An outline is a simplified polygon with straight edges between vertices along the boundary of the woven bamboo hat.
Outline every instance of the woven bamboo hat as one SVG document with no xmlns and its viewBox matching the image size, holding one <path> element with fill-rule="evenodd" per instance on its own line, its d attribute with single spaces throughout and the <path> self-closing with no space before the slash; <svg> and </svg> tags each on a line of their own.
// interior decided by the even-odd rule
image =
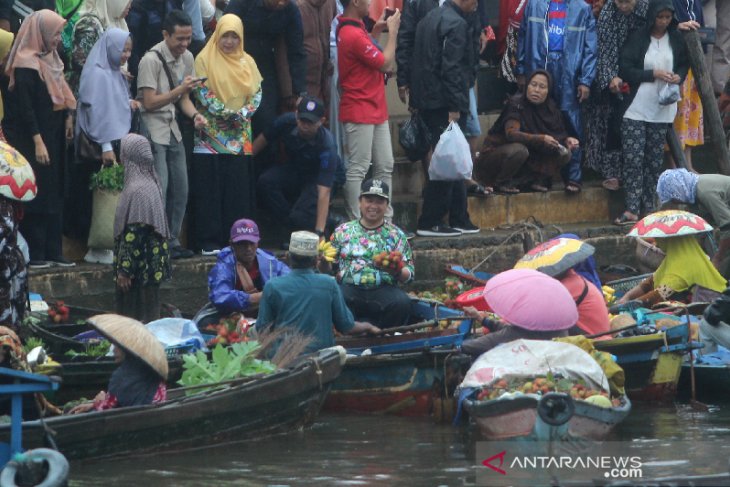
<svg viewBox="0 0 730 487">
<path fill-rule="evenodd" d="M 166 381 L 168 374 L 168 366 L 166 354 L 164 348 L 157 338 L 140 322 L 131 318 L 115 314 L 103 314 L 90 317 L 87 321 L 102 334 L 129 353 L 134 355 L 146 363 Z"/>
</svg>

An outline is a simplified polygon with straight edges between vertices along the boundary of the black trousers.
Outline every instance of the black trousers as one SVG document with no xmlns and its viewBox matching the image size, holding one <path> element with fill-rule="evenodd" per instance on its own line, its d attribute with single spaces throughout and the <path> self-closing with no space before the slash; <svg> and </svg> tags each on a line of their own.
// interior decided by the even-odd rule
<svg viewBox="0 0 730 487">
<path fill-rule="evenodd" d="M 20 226 L 20 230 L 28 243 L 30 258 L 33 261 L 56 260 L 63 258 L 62 245 L 62 213 L 42 213 L 26 212 Z"/>
<path fill-rule="evenodd" d="M 255 182 L 252 158 L 249 156 L 194 154 L 190 170 L 190 190 L 194 228 L 193 234 L 197 248 L 221 248 L 227 245 L 230 229 L 234 221 L 241 218 L 255 218 Z"/>
<path fill-rule="evenodd" d="M 418 229 L 427 229 L 442 223 L 448 213 L 449 226 L 462 228 L 470 222 L 467 210 L 467 198 L 466 187 L 463 181 L 434 181 L 428 180 L 423 191 L 423 198 L 422 213 L 418 220 Z M 442 133 L 448 126 L 448 110 L 444 108 L 435 110 L 424 110 L 420 112 L 422 118 L 429 130 L 432 150 L 434 149 Z M 465 130 L 467 114 L 462 112 L 458 124 L 461 129 Z"/>
<path fill-rule="evenodd" d="M 357 321 L 367 321 L 381 328 L 387 328 L 401 326 L 407 324 L 411 307 L 411 301 L 408 295 L 402 290 L 394 286 L 386 285 L 369 289 L 349 284 L 341 284 L 341 288 L 346 303 Z"/>
<path fill-rule="evenodd" d="M 117 288 L 115 293 L 116 309 L 119 314 L 133 318 L 145 323 L 159 319 L 161 306 L 159 292 L 161 287 L 157 284 L 151 284 L 144 286 L 132 280 L 132 285 L 130 290 L 126 293 Z"/>
<path fill-rule="evenodd" d="M 316 217 L 318 194 L 318 189 L 315 181 L 302 179 L 297 171 L 292 170 L 291 166 L 283 165 L 278 165 L 268 169 L 258 180 L 257 192 L 261 201 L 273 214 L 277 221 L 286 222 L 294 230 L 314 230 L 316 222 Z"/>
</svg>

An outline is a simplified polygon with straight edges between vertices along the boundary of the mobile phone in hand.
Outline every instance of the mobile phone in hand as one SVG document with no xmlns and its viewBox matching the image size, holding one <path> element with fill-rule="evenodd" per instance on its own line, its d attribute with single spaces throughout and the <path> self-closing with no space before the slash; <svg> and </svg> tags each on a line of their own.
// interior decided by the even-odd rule
<svg viewBox="0 0 730 487">
<path fill-rule="evenodd" d="M 199 77 L 201 78 L 198 78 L 195 80 L 201 83 L 205 83 L 203 82 L 207 81 L 208 77 Z"/>
<path fill-rule="evenodd" d="M 385 8 L 385 15 L 384 20 L 386 20 L 390 17 L 395 14 L 396 10 L 397 9 L 389 8 Z"/>
</svg>

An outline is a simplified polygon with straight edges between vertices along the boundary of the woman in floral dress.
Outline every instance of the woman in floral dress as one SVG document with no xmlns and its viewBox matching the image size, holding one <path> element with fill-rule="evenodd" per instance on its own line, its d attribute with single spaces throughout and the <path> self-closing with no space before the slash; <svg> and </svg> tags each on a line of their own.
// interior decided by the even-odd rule
<svg viewBox="0 0 730 487">
<path fill-rule="evenodd" d="M 229 230 L 233 222 L 243 217 L 252 218 L 255 207 L 255 179 L 252 156 L 251 118 L 261 101 L 261 76 L 253 58 L 244 52 L 243 39 L 243 25 L 238 15 L 228 14 L 221 17 L 212 36 L 195 60 L 196 75 L 206 79 L 202 85 L 194 90 L 191 97 L 198 110 L 207 120 L 207 126 L 195 133 L 194 150 L 190 181 L 196 244 L 205 255 L 214 255 L 226 245 Z"/>
<path fill-rule="evenodd" d="M 161 282 L 170 278 L 171 270 L 167 240 L 170 236 L 165 213 L 161 188 L 154 169 L 154 161 L 149 141 L 138 134 L 129 134 L 122 139 L 120 158 L 125 168 L 125 181 L 116 212 L 114 224 L 115 243 L 114 262 L 117 309 L 119 313 L 146 322 L 158 319 L 160 314 L 159 287 Z"/>
</svg>

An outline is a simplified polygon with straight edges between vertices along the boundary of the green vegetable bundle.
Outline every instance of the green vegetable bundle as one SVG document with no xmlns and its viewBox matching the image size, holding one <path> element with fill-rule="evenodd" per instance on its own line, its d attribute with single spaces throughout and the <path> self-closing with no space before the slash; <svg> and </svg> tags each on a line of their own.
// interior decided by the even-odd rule
<svg viewBox="0 0 730 487">
<path fill-rule="evenodd" d="M 99 190 L 122 191 L 124 184 L 124 167 L 120 164 L 114 164 L 110 166 L 103 167 L 96 173 L 91 176 L 90 185 L 90 190 L 101 189 Z"/>
</svg>

